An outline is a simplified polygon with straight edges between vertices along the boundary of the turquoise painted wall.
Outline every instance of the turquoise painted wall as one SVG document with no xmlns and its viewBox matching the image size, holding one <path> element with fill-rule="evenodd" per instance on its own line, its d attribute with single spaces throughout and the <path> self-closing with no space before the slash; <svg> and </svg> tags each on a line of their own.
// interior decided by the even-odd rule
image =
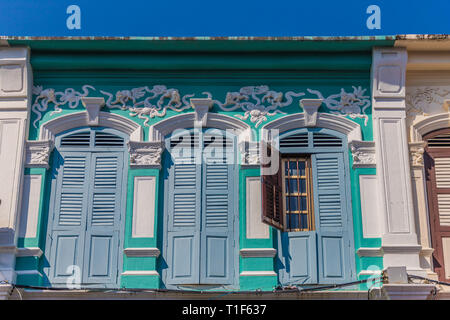
<svg viewBox="0 0 450 320">
<path fill-rule="evenodd" d="M 181 97 L 189 94 L 196 98 L 206 98 L 205 92 L 211 93 L 213 99 L 224 103 L 228 92 L 239 92 L 243 87 L 267 85 L 272 91 L 285 93 L 289 91 L 305 93 L 300 97 L 294 97 L 290 105 L 280 108 L 282 112 L 269 117 L 257 127 L 250 117 L 243 121 L 251 126 L 258 138 L 261 126 L 287 114 L 299 113 L 303 111 L 299 105 L 299 99 L 319 98 L 307 89 L 320 91 L 324 98 L 329 98 L 331 109 L 324 102 L 318 112 L 337 112 L 332 108 L 338 103 L 345 104 L 348 99 L 370 99 L 370 84 L 371 46 L 361 41 L 360 46 L 353 43 L 345 50 L 340 43 L 329 43 L 328 49 L 321 44 L 320 54 L 307 46 L 280 49 L 272 48 L 270 54 L 258 52 L 260 43 L 255 42 L 253 50 L 250 44 L 244 53 L 226 54 L 226 47 L 212 49 L 207 58 L 194 50 L 175 46 L 170 54 L 162 55 L 155 46 L 137 55 L 129 53 L 109 52 L 110 47 L 106 46 L 103 51 L 85 52 L 66 51 L 61 53 L 40 47 L 32 50 L 32 64 L 34 72 L 34 85 L 42 87 L 33 95 L 34 110 L 31 114 L 28 140 L 37 140 L 43 123 L 64 115 L 85 110 L 81 103 L 72 109 L 69 103 L 59 105 L 60 111 L 55 113 L 55 104 L 49 101 L 46 107 L 44 100 L 38 97 L 42 90 L 53 88 L 56 93 L 56 101 L 60 101 L 61 96 L 69 87 L 81 93 L 84 85 L 90 85 L 89 96 L 104 96 L 106 101 L 110 97 L 100 91 L 115 95 L 117 91 L 147 86 L 151 90 L 155 84 L 177 89 Z M 129 169 L 128 177 L 124 248 L 162 248 L 162 242 L 163 200 L 161 172 L 156 169 Z M 131 235 L 134 176 L 156 176 L 158 180 L 156 203 L 155 237 L 133 239 Z M 382 258 L 359 258 L 355 251 L 361 247 L 380 247 L 381 239 L 364 239 L 362 233 L 359 174 L 376 174 L 375 169 L 352 169 L 352 158 L 350 153 L 350 168 L 356 268 L 358 273 L 372 265 L 382 268 Z M 259 169 L 247 169 L 239 171 L 239 248 L 274 248 L 274 230 L 269 239 L 246 239 L 245 182 L 246 177 L 260 175 Z M 45 169 L 26 169 L 24 174 L 39 174 L 43 176 L 40 211 L 37 237 L 33 239 L 19 239 L 19 246 L 45 248 L 46 223 L 48 218 L 49 174 Z M 130 110 L 112 109 L 105 107 L 101 111 L 116 113 L 133 120 L 143 128 L 144 140 L 148 140 L 149 126 L 172 116 L 194 111 L 187 109 L 179 113 L 169 109 L 165 116 L 141 119 L 130 115 Z M 161 270 L 160 259 L 152 257 L 128 257 L 124 255 L 123 271 Z M 162 286 L 159 276 L 122 276 L 120 286 L 128 288 L 158 288 Z M 240 277 L 240 290 L 272 290 L 277 284 L 276 277 L 254 277 Z M 240 271 L 274 271 L 273 258 L 239 258 Z M 363 140 L 373 141 L 372 111 L 370 105 L 364 112 L 366 118 L 349 118 L 361 126 Z M 42 270 L 43 260 L 35 258 L 17 258 L 17 270 Z M 235 117 L 245 115 L 245 110 L 222 111 L 216 103 L 211 111 Z M 18 283 L 39 285 L 39 279 L 19 276 Z M 67 44 L 54 42 L 53 49 Z M 198 46 L 205 46 L 206 51 L 211 44 L 205 43 Z M 348 95 L 339 96 L 343 89 Z M 367 98 L 354 97 L 359 93 Z M 383 42 L 373 45 L 387 45 Z"/>
</svg>

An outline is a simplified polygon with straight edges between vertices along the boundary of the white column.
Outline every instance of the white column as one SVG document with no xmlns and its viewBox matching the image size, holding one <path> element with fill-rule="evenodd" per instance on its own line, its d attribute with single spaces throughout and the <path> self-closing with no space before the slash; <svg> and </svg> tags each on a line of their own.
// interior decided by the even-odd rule
<svg viewBox="0 0 450 320">
<path fill-rule="evenodd" d="M 419 254 L 421 249 L 416 234 L 412 193 L 411 176 L 405 119 L 406 115 L 405 106 L 405 87 L 407 52 L 405 48 L 374 48 L 373 52 L 372 75 L 372 94 L 374 129 L 374 134 L 376 146 L 378 187 L 380 195 L 380 209 L 384 218 L 382 234 L 383 267 L 398 266 L 407 266 L 407 273 L 426 276 L 425 272 L 420 266 Z"/>
<path fill-rule="evenodd" d="M 22 179 L 24 164 L 25 143 L 27 131 L 27 123 L 29 115 L 31 97 L 32 75 L 29 59 L 29 49 L 22 47 L 14 47 L 0 46 L 0 182 L 0 281 L 7 281 L 11 283 L 15 281 L 15 261 L 16 247 L 19 225 L 19 216 L 21 200 Z M 8 290 L 7 286 L 0 286 L 0 292 Z"/>
</svg>

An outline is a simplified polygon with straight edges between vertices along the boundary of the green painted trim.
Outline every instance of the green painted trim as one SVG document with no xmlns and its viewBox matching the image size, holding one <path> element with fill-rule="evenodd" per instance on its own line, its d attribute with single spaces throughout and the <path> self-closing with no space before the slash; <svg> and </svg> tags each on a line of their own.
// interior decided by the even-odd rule
<svg viewBox="0 0 450 320">
<path fill-rule="evenodd" d="M 17 257 L 16 260 L 15 269 L 16 271 L 27 270 L 38 270 L 39 266 L 39 258 L 37 257 Z"/>
<path fill-rule="evenodd" d="M 392 47 L 395 42 L 395 36 L 384 36 L 329 37 L 273 37 L 269 38 L 247 37 L 235 37 L 219 38 L 203 37 L 187 38 L 127 37 L 112 39 L 106 39 L 99 37 L 70 37 L 62 40 L 48 39 L 39 39 L 39 37 L 6 37 L 10 46 L 29 46 L 32 51 L 99 51 L 103 52 L 108 51 L 122 52 L 133 51 L 146 52 L 163 52 L 167 51 L 176 52 L 250 52 L 258 51 L 268 52 L 286 51 L 290 52 L 303 51 L 332 51 L 336 52 L 345 51 L 371 51 L 373 46 L 385 46 Z"/>
<path fill-rule="evenodd" d="M 31 55 L 31 64 L 34 70 L 38 71 L 43 70 L 133 70 L 137 71 L 148 70 L 253 70 L 320 70 L 333 71 L 337 70 L 354 71 L 370 71 L 372 58 L 370 52 L 346 52 L 322 53 L 318 52 L 310 53 L 285 53 L 277 55 L 270 53 L 254 53 L 250 55 L 244 55 L 240 53 L 215 54 L 207 53 L 198 53 L 194 54 L 184 53 L 177 54 L 171 53 L 154 53 L 148 54 L 136 53 L 132 54 L 126 53 L 103 53 L 100 57 L 96 54 L 79 52 L 75 55 L 71 53 L 61 53 L 37 52 Z"/>
<path fill-rule="evenodd" d="M 124 272 L 127 271 L 138 271 L 147 270 L 154 271 L 156 267 L 156 259 L 158 258 L 152 257 L 127 257 L 124 253 L 124 269 L 123 267 Z"/>
<path fill-rule="evenodd" d="M 159 194 L 160 182 L 159 184 L 160 176 L 160 169 L 133 169 L 129 168 L 128 171 L 127 196 L 126 217 L 125 227 L 124 248 L 142 247 L 146 247 L 151 248 L 157 246 L 158 230 Z M 154 233 L 154 238 L 132 238 L 132 226 L 133 212 L 134 190 L 134 178 L 138 176 L 152 176 L 156 177 L 155 192 L 155 210 Z"/>
<path fill-rule="evenodd" d="M 256 290 L 269 291 L 273 291 L 275 287 L 276 287 L 278 283 L 277 280 L 277 276 L 240 276 L 239 283 L 240 281 L 240 290 L 243 291 Z"/>
<path fill-rule="evenodd" d="M 156 275 L 122 275 L 121 277 L 120 288 L 133 289 L 156 289 L 160 288 L 160 277 Z"/>
</svg>

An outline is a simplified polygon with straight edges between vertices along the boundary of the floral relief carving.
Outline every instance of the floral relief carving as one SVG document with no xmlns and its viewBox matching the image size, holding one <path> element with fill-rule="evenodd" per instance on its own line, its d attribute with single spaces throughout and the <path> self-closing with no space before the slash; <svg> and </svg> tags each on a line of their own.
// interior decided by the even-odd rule
<svg viewBox="0 0 450 320">
<path fill-rule="evenodd" d="M 376 163 L 375 148 L 375 143 L 371 141 L 357 141 L 355 140 L 350 143 L 350 148 L 352 153 L 353 163 L 353 168 L 362 167 L 374 167 Z"/>
<path fill-rule="evenodd" d="M 411 166 L 416 167 L 421 167 L 424 165 L 423 154 L 425 150 L 425 142 L 416 142 L 414 143 L 409 143 L 410 156 L 410 160 Z"/>
<path fill-rule="evenodd" d="M 98 91 L 106 97 L 105 107 L 112 109 L 118 109 L 129 112 L 129 116 L 144 120 L 144 126 L 149 126 L 150 119 L 157 117 L 164 117 L 169 109 L 178 112 L 193 108 L 189 100 L 196 94 L 189 94 L 181 95 L 178 89 L 167 87 L 163 85 L 155 85 L 151 88 L 146 86 L 123 90 L 119 90 L 114 93 L 101 90 Z M 279 109 L 292 105 L 294 99 L 305 95 L 305 93 L 290 91 L 284 92 L 271 90 L 267 85 L 241 87 L 239 91 L 228 92 L 223 102 L 214 98 L 210 92 L 201 92 L 207 99 L 211 99 L 213 104 L 223 111 L 234 111 L 243 112 L 243 114 L 235 114 L 234 117 L 244 120 L 249 119 L 257 128 L 270 117 L 279 114 L 287 114 Z M 83 85 L 80 93 L 72 88 L 68 88 L 63 91 L 56 91 L 55 89 L 38 86 L 33 87 L 34 100 L 31 108 L 36 117 L 32 124 L 37 129 L 37 124 L 42 118 L 42 113 L 47 112 L 52 103 L 54 110 L 49 114 L 52 116 L 62 111 L 62 105 L 72 109 L 77 108 L 80 104 L 81 98 L 88 96 L 91 91 L 97 91 L 96 87 L 89 85 Z M 369 97 L 364 95 L 365 89 L 353 87 L 353 93 L 347 93 L 343 88 L 339 94 L 330 95 L 327 99 L 317 90 L 307 89 L 310 93 L 319 97 L 331 111 L 331 113 L 349 117 L 353 119 L 358 118 L 364 118 L 367 125 L 368 116 L 364 112 L 370 105 Z"/>
<path fill-rule="evenodd" d="M 130 167 L 159 167 L 161 164 L 161 155 L 163 151 L 163 147 L 160 143 L 144 142 L 140 142 L 128 141 L 128 148 L 130 156 Z"/>
<path fill-rule="evenodd" d="M 352 119 L 360 118 L 364 119 L 364 125 L 366 126 L 368 121 L 368 117 L 365 112 L 367 108 L 371 105 L 370 97 L 364 93 L 368 89 L 364 89 L 360 86 L 358 87 L 352 86 L 354 92 L 348 93 L 342 88 L 340 93 L 331 95 L 326 98 L 317 90 L 308 89 L 306 90 L 312 94 L 314 94 L 320 99 L 322 99 L 324 104 L 325 104 L 332 114 L 343 116 L 348 116 Z"/>
<path fill-rule="evenodd" d="M 26 167 L 44 167 L 48 168 L 49 164 L 49 158 L 54 146 L 53 142 L 51 140 L 47 141 L 31 141 L 27 142 L 26 153 Z"/>
<path fill-rule="evenodd" d="M 446 98 L 450 98 L 450 90 L 444 87 L 418 87 L 407 92 L 405 97 L 406 109 L 408 117 L 413 117 L 417 115 L 422 115 L 426 116 L 430 114 L 442 112 L 444 103 Z"/>
</svg>

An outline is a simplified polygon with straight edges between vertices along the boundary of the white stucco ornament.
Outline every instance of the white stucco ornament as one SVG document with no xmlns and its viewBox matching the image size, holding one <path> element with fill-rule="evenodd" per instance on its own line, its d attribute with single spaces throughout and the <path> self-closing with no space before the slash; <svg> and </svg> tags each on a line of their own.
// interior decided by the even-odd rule
<svg viewBox="0 0 450 320">
<path fill-rule="evenodd" d="M 323 102 L 330 111 L 333 114 L 350 117 L 352 119 L 360 118 L 364 119 L 364 125 L 367 126 L 368 119 L 368 115 L 365 113 L 366 109 L 370 107 L 371 103 L 369 96 L 364 94 L 367 89 L 362 89 L 361 85 L 357 87 L 352 86 L 354 92 L 348 93 L 342 88 L 340 93 L 331 95 L 326 98 L 317 90 L 308 89 L 306 90 L 312 94 L 316 94 L 318 98 L 323 100 Z"/>
<path fill-rule="evenodd" d="M 119 90 L 114 93 L 101 90 L 98 91 L 106 97 L 105 107 L 112 109 L 118 109 L 129 112 L 129 116 L 144 120 L 143 126 L 149 126 L 148 122 L 153 118 L 166 116 L 168 110 L 179 112 L 192 108 L 190 101 L 196 94 L 189 94 L 181 95 L 177 88 L 168 88 L 163 85 L 156 85 L 152 87 L 145 86 L 129 89 Z M 235 117 L 242 120 L 249 120 L 257 128 L 271 117 L 277 114 L 287 114 L 279 109 L 292 105 L 294 99 L 305 95 L 305 93 L 290 91 L 284 92 L 272 90 L 266 85 L 241 87 L 238 91 L 227 92 L 224 103 L 214 98 L 210 92 L 202 92 L 206 97 L 195 97 L 195 99 L 210 99 L 212 103 L 211 107 L 216 106 L 223 111 L 236 111 Z M 96 91 L 95 96 L 99 95 L 97 89 L 90 85 L 83 85 L 81 92 L 69 87 L 63 91 L 57 91 L 53 88 L 45 88 L 38 86 L 33 86 L 34 101 L 31 109 L 36 116 L 32 124 L 35 128 L 45 112 L 53 105 L 54 110 L 49 114 L 52 116 L 62 111 L 62 106 L 66 106 L 71 109 L 77 108 L 82 98 L 88 96 L 90 92 Z M 364 111 L 370 106 L 369 97 L 364 95 L 365 89 L 353 87 L 353 93 L 347 93 L 343 88 L 339 94 L 333 94 L 325 99 L 320 91 L 308 89 L 310 93 L 317 96 L 333 114 L 348 116 L 353 119 L 358 118 L 364 118 L 366 126 L 368 118 Z M 314 122 L 314 111 L 309 118 L 310 122 Z"/>
<path fill-rule="evenodd" d="M 450 97 L 450 87 L 440 87 L 438 86 L 434 87 L 428 86 L 426 87 L 418 87 L 408 88 L 406 95 L 405 101 L 406 105 L 407 115 L 410 118 L 420 115 L 426 116 L 443 112 L 446 107 L 448 112 L 448 106 L 446 102 Z"/>
</svg>

